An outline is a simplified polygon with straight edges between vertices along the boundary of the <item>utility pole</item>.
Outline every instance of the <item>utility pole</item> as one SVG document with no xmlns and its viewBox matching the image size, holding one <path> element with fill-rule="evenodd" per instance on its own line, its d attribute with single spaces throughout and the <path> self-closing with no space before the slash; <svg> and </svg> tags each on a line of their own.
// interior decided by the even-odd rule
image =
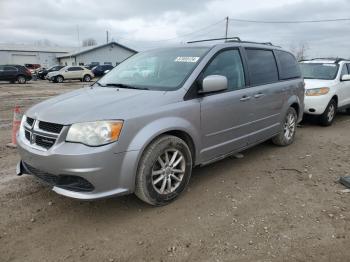
<svg viewBox="0 0 350 262">
<path fill-rule="evenodd" d="M 229 22 L 229 18 L 227 15 L 226 20 L 226 24 L 225 37 L 226 41 L 228 37 L 228 28 Z"/>
<path fill-rule="evenodd" d="M 109 42 L 109 33 L 107 29 L 106 31 L 106 37 L 107 45 Z"/>
</svg>

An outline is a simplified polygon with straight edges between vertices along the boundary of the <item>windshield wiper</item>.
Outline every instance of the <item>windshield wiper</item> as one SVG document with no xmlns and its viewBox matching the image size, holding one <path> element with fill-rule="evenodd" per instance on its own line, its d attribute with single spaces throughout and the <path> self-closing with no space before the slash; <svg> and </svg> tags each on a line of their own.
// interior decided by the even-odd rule
<svg viewBox="0 0 350 262">
<path fill-rule="evenodd" d="M 136 87 L 125 84 L 119 83 L 108 83 L 104 86 L 119 87 L 119 88 L 132 89 L 145 90 L 149 90 L 148 88 L 142 87 Z"/>
<path fill-rule="evenodd" d="M 101 87 L 105 87 L 107 86 L 103 85 L 97 81 L 93 84 L 96 84 Z"/>
</svg>

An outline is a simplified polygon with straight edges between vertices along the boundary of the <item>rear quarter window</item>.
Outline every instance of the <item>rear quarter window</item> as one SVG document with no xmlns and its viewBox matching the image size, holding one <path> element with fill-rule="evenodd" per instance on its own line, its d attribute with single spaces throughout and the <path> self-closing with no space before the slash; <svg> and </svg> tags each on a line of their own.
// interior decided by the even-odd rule
<svg viewBox="0 0 350 262">
<path fill-rule="evenodd" d="M 249 69 L 250 81 L 251 86 L 273 83 L 278 81 L 278 71 L 276 61 L 272 50 L 254 49 L 246 49 L 247 59 Z"/>
<path fill-rule="evenodd" d="M 278 50 L 276 51 L 275 52 L 276 56 L 279 62 L 280 68 L 279 73 L 280 79 L 284 80 L 301 77 L 301 73 L 299 65 L 293 55 L 287 52 Z"/>
</svg>

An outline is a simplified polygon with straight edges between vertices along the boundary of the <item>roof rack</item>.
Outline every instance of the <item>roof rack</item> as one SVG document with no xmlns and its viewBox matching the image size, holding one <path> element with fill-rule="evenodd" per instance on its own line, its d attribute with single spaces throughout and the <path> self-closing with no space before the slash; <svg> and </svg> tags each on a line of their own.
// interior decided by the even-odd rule
<svg viewBox="0 0 350 262">
<path fill-rule="evenodd" d="M 242 42 L 240 41 L 242 40 L 238 37 L 232 37 L 228 38 L 223 38 L 207 39 L 200 40 L 190 41 L 186 42 L 189 44 L 203 42 L 216 41 L 221 40 L 225 40 L 225 42 L 232 41 Z"/>
<path fill-rule="evenodd" d="M 337 64 L 342 61 L 348 60 L 344 58 L 338 58 L 340 57 L 335 58 L 333 57 L 329 57 L 327 58 L 314 58 L 309 60 L 334 60 L 334 63 Z"/>
<path fill-rule="evenodd" d="M 247 41 L 243 41 L 238 37 L 231 37 L 227 38 L 221 38 L 207 39 L 191 41 L 188 41 L 187 44 L 197 43 L 204 42 L 217 41 L 221 40 L 225 40 L 225 42 L 235 42 L 246 43 L 259 44 L 263 45 L 276 46 L 269 42 L 259 42 Z M 277 46 L 275 47 L 280 47 L 278 46 Z"/>
</svg>

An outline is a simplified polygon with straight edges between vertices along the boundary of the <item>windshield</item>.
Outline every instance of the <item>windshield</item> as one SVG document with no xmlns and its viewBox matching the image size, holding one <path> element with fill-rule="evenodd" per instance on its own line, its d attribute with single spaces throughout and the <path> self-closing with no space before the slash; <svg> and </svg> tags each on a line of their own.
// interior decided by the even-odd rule
<svg viewBox="0 0 350 262">
<path fill-rule="evenodd" d="M 303 77 L 306 79 L 314 79 L 331 80 L 335 79 L 336 76 L 338 71 L 338 65 L 333 63 L 301 63 L 300 65 Z"/>
<path fill-rule="evenodd" d="M 121 84 L 127 86 L 144 89 L 169 91 L 178 89 L 191 73 L 199 62 L 209 49 L 201 47 L 187 48 L 175 48 L 161 49 L 143 52 L 135 55 L 120 64 L 99 80 L 99 84 L 103 86 L 114 84 Z"/>
</svg>

